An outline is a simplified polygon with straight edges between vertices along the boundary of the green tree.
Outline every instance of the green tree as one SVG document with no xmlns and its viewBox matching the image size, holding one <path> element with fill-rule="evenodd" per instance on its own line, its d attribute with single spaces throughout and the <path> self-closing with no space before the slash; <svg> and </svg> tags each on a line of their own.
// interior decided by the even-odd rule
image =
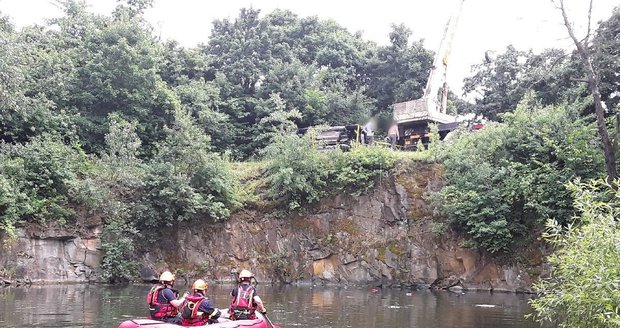
<svg viewBox="0 0 620 328">
<path fill-rule="evenodd" d="M 410 42 L 412 31 L 403 24 L 397 25 L 393 24 L 389 36 L 391 44 L 377 49 L 376 55 L 372 57 L 368 66 L 369 86 L 366 93 L 377 101 L 377 107 L 379 111 L 388 111 L 393 103 L 416 99 L 422 97 L 432 64 L 432 53 L 424 48 L 422 40 Z"/>
<path fill-rule="evenodd" d="M 79 135 L 87 152 L 100 152 L 104 147 L 104 136 L 109 127 L 108 114 L 117 112 L 127 119 L 139 121 L 138 132 L 146 148 L 145 155 L 150 155 L 153 144 L 164 137 L 162 127 L 172 120 L 172 114 L 179 103 L 158 74 L 163 62 L 162 47 L 152 35 L 150 27 L 139 17 L 128 17 L 124 19 L 114 19 L 89 13 L 83 2 L 68 1 L 64 3 L 65 16 L 50 21 L 51 28 L 45 34 L 51 48 L 58 52 L 64 52 L 68 59 L 74 66 L 67 84 L 60 86 L 66 96 L 52 98 L 57 106 L 73 110 L 78 116 L 77 122 Z M 55 86 L 48 86 L 53 90 Z"/>
<path fill-rule="evenodd" d="M 28 42 L 24 36 L 30 34 L 38 35 L 39 31 L 35 28 L 21 33 L 17 32 L 7 18 L 0 15 L 0 76 L 0 140 L 8 142 L 27 142 L 30 138 L 46 134 L 69 134 L 72 130 L 71 117 L 65 111 L 55 108 L 48 95 L 44 91 L 33 88 L 33 81 L 40 79 L 54 79 L 56 83 L 63 83 L 55 79 L 58 75 L 48 71 L 43 74 L 41 67 L 58 64 L 58 57 L 53 54 L 46 56 L 37 53 L 36 46 Z"/>
<path fill-rule="evenodd" d="M 604 156 L 608 182 L 613 183 L 617 180 L 618 176 L 617 159 L 617 147 L 610 137 L 605 117 L 606 111 L 599 85 L 600 83 L 598 70 L 593 62 L 593 54 L 590 48 L 591 36 L 591 17 L 593 4 L 593 0 L 591 0 L 588 13 L 588 22 L 586 35 L 582 38 L 577 36 L 574 30 L 573 25 L 568 18 L 566 9 L 563 0 L 553 1 L 553 3 L 561 13 L 566 28 L 569 36 L 576 46 L 576 54 L 583 69 L 588 88 L 593 104 L 596 121 L 597 130 L 601 143 Z M 620 126 L 620 123 L 616 125 Z"/>
<path fill-rule="evenodd" d="M 620 34 L 620 7 L 616 7 L 613 12 L 612 16 L 607 20 L 600 23 L 593 40 L 594 59 L 593 60 L 599 73 L 601 94 L 602 98 L 606 103 L 609 109 L 617 108 L 620 103 L 620 95 L 617 94 L 620 87 L 620 77 L 617 73 L 620 69 L 620 41 L 617 36 Z"/>
<path fill-rule="evenodd" d="M 305 64 L 298 59 L 294 59 L 289 62 L 280 61 L 275 63 L 266 75 L 258 91 L 260 98 L 268 102 L 272 94 L 278 94 L 286 104 L 289 109 L 294 109 L 304 113 L 296 122 L 303 126 L 316 125 L 324 122 L 327 118 L 328 109 L 309 106 L 309 100 L 306 96 L 309 90 L 320 92 L 321 86 L 321 82 L 317 67 L 313 64 Z M 256 110 L 260 116 L 269 115 L 270 110 L 262 111 L 260 107 Z"/>
<path fill-rule="evenodd" d="M 265 145 L 258 136 L 262 131 L 254 129 L 271 114 L 268 104 L 272 94 L 278 94 L 287 105 L 289 111 L 298 110 L 303 116 L 295 122 L 306 126 L 324 123 L 343 125 L 364 122 L 374 109 L 374 101 L 365 94 L 367 60 L 371 54 L 371 45 L 332 21 L 322 21 L 315 18 L 301 18 L 288 11 L 277 10 L 261 18 L 259 10 L 243 9 L 235 20 L 219 20 L 215 22 L 211 39 L 203 49 L 204 54 L 209 55 L 212 79 L 220 90 L 219 110 L 230 117 L 231 127 L 235 131 L 231 136 L 235 156 L 244 157 L 255 153 Z"/>
<path fill-rule="evenodd" d="M 581 96 L 581 92 L 572 90 L 577 87 L 577 82 L 573 79 L 580 69 L 571 61 L 571 57 L 562 50 L 556 49 L 548 49 L 539 54 L 535 54 L 531 51 L 520 51 L 509 45 L 505 52 L 494 57 L 487 54 L 485 61 L 481 64 L 474 66 L 475 74 L 464 81 L 464 92 L 475 97 L 475 112 L 493 120 L 501 119 L 500 114 L 513 111 L 524 95 L 529 91 L 535 91 L 543 105 L 557 104 L 566 101 L 573 102 Z"/>
<path fill-rule="evenodd" d="M 160 74 L 163 80 L 170 86 L 175 87 L 179 85 L 185 84 L 195 80 L 212 81 L 215 77 L 209 65 L 210 62 L 207 54 L 203 53 L 200 48 L 186 48 L 180 47 L 176 41 L 168 41 L 163 45 L 164 49 L 164 62 Z"/>
<path fill-rule="evenodd" d="M 234 147 L 235 134 L 239 132 L 235 128 L 232 118 L 220 109 L 226 106 L 220 94 L 220 89 L 214 81 L 197 80 L 192 80 L 184 84 L 179 85 L 174 88 L 174 92 L 179 98 L 182 108 L 190 113 L 195 118 L 198 125 L 203 131 L 203 133 L 210 137 L 210 143 L 215 151 L 222 152 L 229 150 Z"/>
<path fill-rule="evenodd" d="M 123 186 L 130 189 L 139 186 L 139 181 L 141 177 L 143 168 L 143 162 L 139 157 L 142 143 L 136 132 L 138 122 L 129 122 L 112 113 L 109 118 L 111 124 L 108 133 L 104 136 L 106 147 L 105 151 L 100 154 L 100 158 L 98 162 L 98 168 L 107 172 L 97 172 L 97 174 L 111 180 L 113 184 L 117 184 L 117 187 Z"/>
<path fill-rule="evenodd" d="M 549 49 L 537 54 L 531 51 L 520 51 L 510 45 L 504 52 L 495 56 L 487 52 L 484 62 L 473 67 L 475 74 L 465 79 L 464 90 L 467 95 L 476 99 L 476 112 L 494 120 L 500 119 L 500 114 L 512 111 L 523 96 L 529 91 L 535 91 L 544 105 L 558 104 L 564 102 L 580 102 L 585 115 L 595 112 L 592 100 L 587 100 L 590 94 L 585 83 L 585 70 L 579 59 L 579 53 L 557 49 Z M 609 109 L 614 109 L 620 101 L 620 97 L 615 93 L 620 82 L 615 73 L 619 64 L 618 42 L 616 36 L 620 28 L 619 8 L 616 8 L 609 19 L 600 23 L 591 44 L 585 45 L 593 55 L 592 62 L 596 70 L 600 75 L 599 79 L 601 98 Z"/>
<path fill-rule="evenodd" d="M 295 133 L 297 129 L 295 122 L 301 119 L 302 117 L 301 113 L 296 109 L 288 110 L 285 101 L 277 94 L 272 94 L 268 101 L 264 101 L 260 106 L 265 107 L 269 114 L 261 119 L 257 129 L 260 136 L 257 141 L 262 143 L 257 146 L 257 148 L 262 148 L 274 142 L 278 136 Z"/>
<path fill-rule="evenodd" d="M 547 224 L 547 231 L 543 238 L 556 248 L 554 252 L 548 259 L 554 268 L 551 276 L 538 282 L 535 287 L 540 294 L 539 298 L 534 298 L 531 303 L 535 311 L 534 318 L 541 323 L 549 322 L 559 327 L 573 327 L 610 328 L 620 326 L 620 249 L 620 227 L 617 219 L 620 215 L 620 193 L 611 191 L 610 185 L 598 182 L 568 186 L 575 195 L 575 207 L 578 211 L 575 223 L 565 226 L 552 219 Z"/>
<path fill-rule="evenodd" d="M 120 19 L 134 18 L 143 14 L 145 10 L 151 8 L 153 5 L 154 0 L 117 0 L 118 4 L 113 14 L 115 16 Z"/>
<path fill-rule="evenodd" d="M 271 41 L 268 36 L 268 25 L 266 21 L 260 19 L 258 10 L 250 9 L 242 9 L 238 17 L 233 21 L 227 19 L 214 21 L 212 36 L 204 50 L 211 59 L 210 66 L 219 77 L 216 81 L 220 89 L 222 97 L 227 100 L 222 104 L 222 111 L 233 118 L 231 129 L 233 130 L 231 143 L 236 146 L 235 156 L 246 157 L 256 151 L 253 145 L 254 138 L 253 133 L 242 133 L 252 129 L 260 119 L 256 112 L 255 108 L 257 101 L 257 88 L 275 60 L 270 49 Z"/>
</svg>

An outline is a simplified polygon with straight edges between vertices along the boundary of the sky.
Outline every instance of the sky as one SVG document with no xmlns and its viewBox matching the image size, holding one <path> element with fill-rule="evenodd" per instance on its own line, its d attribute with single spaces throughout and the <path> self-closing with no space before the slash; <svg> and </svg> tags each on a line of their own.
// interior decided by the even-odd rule
<svg viewBox="0 0 620 328">
<path fill-rule="evenodd" d="M 391 23 L 403 23 L 413 31 L 413 39 L 423 39 L 427 49 L 437 50 L 448 18 L 454 13 L 460 0 L 244 0 L 155 0 L 154 7 L 145 12 L 146 17 L 154 27 L 156 33 L 165 39 L 174 39 L 188 47 L 208 41 L 212 20 L 237 17 L 240 8 L 253 7 L 267 13 L 275 9 L 288 9 L 301 16 L 316 16 L 326 19 L 333 19 L 353 32 L 361 31 L 364 38 L 382 44 L 389 43 L 388 35 Z M 552 47 L 572 49 L 573 45 L 568 37 L 559 12 L 549 0 L 465 0 L 451 51 L 448 82 L 452 90 L 461 90 L 463 78 L 471 75 L 471 66 L 482 62 L 485 51 L 501 52 L 510 44 L 521 50 L 532 49 L 537 52 Z M 20 27 L 35 23 L 43 23 L 44 19 L 62 15 L 52 0 L 0 0 L 0 12 L 11 17 L 12 21 Z M 585 35 L 589 0 L 565 0 L 571 18 L 579 35 Z M 620 6 L 620 0 L 594 0 L 592 23 L 609 18 L 615 6 Z M 117 0 L 86 0 L 93 12 L 109 14 L 116 7 Z"/>
</svg>

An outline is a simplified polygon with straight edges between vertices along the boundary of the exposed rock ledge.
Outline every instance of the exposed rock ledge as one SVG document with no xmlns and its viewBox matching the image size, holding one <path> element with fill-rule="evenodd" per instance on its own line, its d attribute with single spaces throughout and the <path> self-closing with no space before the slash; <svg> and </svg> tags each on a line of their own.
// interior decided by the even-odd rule
<svg viewBox="0 0 620 328">
<path fill-rule="evenodd" d="M 382 185 L 369 195 L 360 197 L 338 196 L 325 200 L 308 214 L 286 219 L 274 219 L 258 211 L 247 210 L 235 214 L 225 223 L 210 224 L 195 226 L 181 226 L 166 235 L 173 237 L 159 244 L 164 248 L 148 250 L 140 255 L 145 266 L 144 275 L 148 275 L 149 268 L 155 271 L 170 268 L 185 276 L 204 276 L 216 280 L 229 280 L 231 268 L 245 267 L 254 270 L 259 281 L 272 281 L 413 286 L 417 285 L 441 288 L 455 286 L 459 288 L 524 292 L 529 292 L 533 281 L 548 271 L 541 248 L 534 245 L 521 256 L 521 263 L 501 264 L 493 257 L 461 246 L 463 240 L 450 233 L 439 236 L 432 232 L 432 211 L 423 197 L 429 190 L 440 187 L 441 167 L 436 165 L 420 165 L 415 171 L 384 179 Z M 21 230 L 17 244 L 9 254 L 1 253 L 0 265 L 13 265 L 21 278 L 28 277 L 33 281 L 88 281 L 94 277 L 100 263 L 99 228 L 91 227 L 87 234 L 32 234 Z"/>
<path fill-rule="evenodd" d="M 441 169 L 440 165 L 421 165 L 412 172 L 406 172 L 384 180 L 382 186 L 369 195 L 360 197 L 339 196 L 325 200 L 309 214 L 285 220 L 270 219 L 256 210 L 237 213 L 227 223 L 178 228 L 166 250 L 156 250 L 145 254 L 146 263 L 157 264 L 152 268 L 160 270 L 167 266 L 181 269 L 189 274 L 205 275 L 214 280 L 228 279 L 230 268 L 248 267 L 255 271 L 259 280 L 283 280 L 289 282 L 340 283 L 411 286 L 418 285 L 443 288 L 458 284 L 459 288 L 529 292 L 533 281 L 548 271 L 541 248 L 534 245 L 519 257 L 526 263 L 500 264 L 491 256 L 460 246 L 463 240 L 452 234 L 437 235 L 432 232 L 432 210 L 423 196 L 429 191 L 441 187 Z M 194 268 L 202 268 L 202 272 L 192 272 Z"/>
<path fill-rule="evenodd" d="M 4 279 L 4 284 L 21 284 L 59 282 L 86 282 L 96 279 L 96 273 L 101 262 L 102 254 L 100 247 L 100 238 L 101 228 L 100 223 L 80 230 L 49 226 L 45 227 L 33 226 L 26 228 L 18 229 L 17 240 L 8 247 L 4 247 L 0 253 L 0 266 L 5 269 L 0 274 L 9 274 L 12 279 Z M 0 240 L 6 240 L 0 236 Z"/>
</svg>

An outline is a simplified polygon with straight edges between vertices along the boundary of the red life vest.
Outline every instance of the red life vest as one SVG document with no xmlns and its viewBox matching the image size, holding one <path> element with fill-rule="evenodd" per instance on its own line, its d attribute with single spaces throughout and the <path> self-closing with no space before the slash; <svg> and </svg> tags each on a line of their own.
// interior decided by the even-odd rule
<svg viewBox="0 0 620 328">
<path fill-rule="evenodd" d="M 251 320 L 256 319 L 255 310 L 256 310 L 256 306 L 254 302 L 255 288 L 251 285 L 244 285 L 249 286 L 245 290 L 243 285 L 239 285 L 237 289 L 237 293 L 236 297 L 233 297 L 231 305 L 229 309 L 230 319 L 233 320 L 245 320 L 249 319 Z"/>
<path fill-rule="evenodd" d="M 160 320 L 171 317 L 175 317 L 178 312 L 176 308 L 168 301 L 167 303 L 159 303 L 158 300 L 160 293 L 168 287 L 160 285 L 156 286 L 153 286 L 147 295 L 147 303 L 149 307 L 151 318 L 155 320 Z M 177 294 L 174 290 L 173 292 L 176 298 Z"/>
<path fill-rule="evenodd" d="M 193 294 L 186 297 L 184 303 L 182 304 L 181 317 L 181 326 L 201 326 L 206 325 L 209 321 L 210 317 L 206 313 L 202 313 L 199 308 L 202 303 L 208 299 L 200 294 Z"/>
</svg>

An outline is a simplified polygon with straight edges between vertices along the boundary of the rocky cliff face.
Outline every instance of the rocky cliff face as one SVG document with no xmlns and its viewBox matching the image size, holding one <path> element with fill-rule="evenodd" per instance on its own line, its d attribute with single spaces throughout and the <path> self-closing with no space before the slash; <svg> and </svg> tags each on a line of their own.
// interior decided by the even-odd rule
<svg viewBox="0 0 620 328">
<path fill-rule="evenodd" d="M 52 226 L 44 226 L 33 225 L 26 228 L 18 229 L 18 235 L 15 241 L 3 247 L 0 253 L 0 266 L 4 269 L 0 273 L 0 279 L 3 275 L 15 279 L 17 283 L 44 282 L 87 282 L 96 278 L 96 272 L 101 262 L 102 254 L 100 247 L 101 226 L 97 224 L 87 227 L 82 221 L 80 229 Z M 0 235 L 0 239 L 7 241 L 5 237 Z"/>
<path fill-rule="evenodd" d="M 430 191 L 441 186 L 441 166 L 428 164 L 404 171 L 382 181 L 381 186 L 369 195 L 358 197 L 341 195 L 326 199 L 307 213 L 284 219 L 276 219 L 259 210 L 246 210 L 236 213 L 225 223 L 180 226 L 164 233 L 165 238 L 157 249 L 150 249 L 141 254 L 145 268 L 142 272 L 146 279 L 152 273 L 168 268 L 176 271 L 179 276 L 204 276 L 216 280 L 228 280 L 231 268 L 249 268 L 255 272 L 259 281 L 265 280 L 293 282 L 371 284 L 380 285 L 431 285 L 442 288 L 453 286 L 475 289 L 514 291 L 530 291 L 531 283 L 547 270 L 540 247 L 534 247 L 522 254 L 520 263 L 502 264 L 489 255 L 461 246 L 463 240 L 450 233 L 437 234 L 432 211 L 424 197 Z M 54 280 L 87 280 L 97 268 L 101 256 L 95 231 L 88 238 L 49 234 L 34 235 L 21 232 L 18 244 L 10 256 L 0 255 L 0 263 L 17 260 L 17 266 L 33 279 Z"/>
<path fill-rule="evenodd" d="M 307 214 L 300 214 L 292 218 L 277 220 L 257 211 L 245 211 L 236 213 L 229 222 L 181 228 L 174 232 L 167 249 L 154 250 L 146 254 L 147 263 L 161 271 L 166 265 L 191 274 L 207 275 L 211 279 L 228 279 L 231 268 L 251 268 L 260 280 L 282 280 L 288 282 L 338 283 L 396 285 L 431 285 L 443 288 L 455 285 L 472 289 L 515 291 L 529 291 L 533 281 L 546 271 L 541 247 L 533 247 L 522 256 L 524 264 L 500 264 L 492 257 L 462 246 L 462 239 L 450 233 L 433 233 L 433 212 L 424 196 L 430 191 L 441 186 L 441 167 L 437 165 L 421 165 L 386 179 L 372 194 L 359 197 L 340 195 L 324 200 Z"/>
</svg>

